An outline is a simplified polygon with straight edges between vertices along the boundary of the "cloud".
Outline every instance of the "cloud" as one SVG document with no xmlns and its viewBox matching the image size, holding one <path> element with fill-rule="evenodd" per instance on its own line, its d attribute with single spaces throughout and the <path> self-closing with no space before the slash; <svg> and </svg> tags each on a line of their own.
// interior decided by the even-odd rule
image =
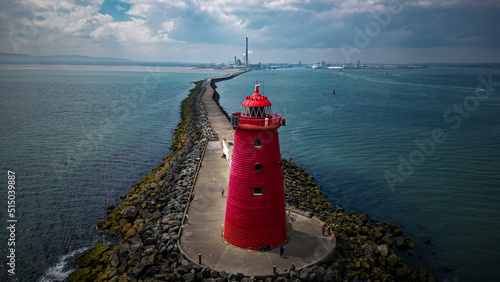
<svg viewBox="0 0 500 282">
<path fill-rule="evenodd" d="M 249 37 L 251 47 L 258 60 L 269 60 L 282 55 L 313 53 L 310 57 L 330 54 L 333 59 L 342 60 L 340 46 L 344 43 L 354 46 L 358 29 L 371 37 L 365 49 L 374 48 L 378 50 L 400 48 L 462 48 L 469 50 L 473 48 L 485 48 L 495 50 L 500 48 L 500 37 L 497 28 L 500 24 L 500 1 L 446 0 L 441 1 L 419 0 L 410 1 L 402 0 L 271 0 L 211 0 L 125 0 L 121 1 L 105 0 L 23 0 L 19 1 L 3 1 L 0 5 L 0 52 L 17 52 L 43 55 L 48 54 L 73 54 L 127 57 L 132 59 L 163 60 L 180 60 L 187 61 L 205 58 L 201 55 L 196 58 L 196 53 L 210 53 L 219 49 L 220 55 L 215 54 L 217 60 L 233 57 L 227 53 L 242 54 L 245 37 Z M 201 47 L 211 51 L 198 52 Z"/>
</svg>

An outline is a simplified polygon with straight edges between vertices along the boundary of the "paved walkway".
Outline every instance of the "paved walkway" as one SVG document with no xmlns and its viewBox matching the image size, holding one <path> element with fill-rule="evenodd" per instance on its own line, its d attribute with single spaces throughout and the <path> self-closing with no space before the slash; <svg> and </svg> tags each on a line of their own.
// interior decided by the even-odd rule
<svg viewBox="0 0 500 282">
<path fill-rule="evenodd" d="M 214 90 L 211 86 L 211 79 L 205 79 L 205 87 L 206 91 L 202 97 L 202 102 L 204 106 L 207 113 L 207 116 L 211 124 L 212 128 L 217 134 L 220 140 L 226 139 L 232 142 L 234 139 L 234 130 L 230 123 L 225 116 L 220 108 L 213 99 Z M 244 97 L 241 98 L 244 99 Z"/>
<path fill-rule="evenodd" d="M 294 220 L 286 224 L 290 239 L 284 247 L 285 258 L 279 256 L 279 247 L 266 252 L 247 250 L 233 246 L 224 241 L 222 233 L 224 221 L 226 202 L 226 194 L 221 197 L 221 188 L 226 191 L 229 178 L 229 167 L 225 159 L 221 158 L 223 152 L 219 141 L 209 141 L 194 190 L 195 198 L 191 203 L 188 211 L 189 223 L 184 225 L 180 239 L 180 246 L 183 253 L 197 264 L 201 253 L 201 265 L 208 266 L 213 270 L 235 273 L 241 272 L 246 275 L 259 276 L 272 275 L 274 265 L 278 273 L 285 272 L 293 263 L 298 270 L 324 258 L 333 252 L 335 245 L 335 237 L 321 236 L 321 221 L 313 219 L 294 213 Z M 206 82 L 206 91 L 203 98 L 203 102 L 212 127 L 217 133 L 220 139 L 225 137 L 229 142 L 234 140 L 234 131 L 230 124 L 211 97 L 214 91 L 210 86 L 210 81 Z"/>
</svg>

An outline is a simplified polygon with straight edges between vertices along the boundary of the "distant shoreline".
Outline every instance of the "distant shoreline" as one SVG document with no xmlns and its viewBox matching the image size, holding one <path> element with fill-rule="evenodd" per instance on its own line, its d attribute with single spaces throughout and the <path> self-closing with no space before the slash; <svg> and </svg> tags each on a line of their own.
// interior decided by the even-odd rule
<svg viewBox="0 0 500 282">
<path fill-rule="evenodd" d="M 0 64 L 0 70 L 41 70 L 77 70 L 100 71 L 118 71 L 141 72 L 165 72 L 188 73 L 224 73 L 233 74 L 241 71 L 241 69 L 225 69 L 203 68 L 192 66 L 153 66 L 125 65 L 116 66 L 110 65 L 71 65 L 31 64 Z"/>
</svg>

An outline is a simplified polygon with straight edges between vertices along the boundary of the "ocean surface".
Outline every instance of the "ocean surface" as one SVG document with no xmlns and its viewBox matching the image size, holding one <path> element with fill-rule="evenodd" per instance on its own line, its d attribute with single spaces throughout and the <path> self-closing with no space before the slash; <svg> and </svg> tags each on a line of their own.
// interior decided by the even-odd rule
<svg viewBox="0 0 500 282">
<path fill-rule="evenodd" d="M 345 210 L 368 214 L 397 224 L 413 239 L 417 246 L 404 260 L 414 266 L 427 266 L 442 281 L 498 281 L 500 274 L 500 85 L 500 69 L 443 67 L 415 69 L 358 69 L 330 70 L 297 68 L 249 72 L 232 80 L 219 83 L 217 89 L 221 96 L 221 104 L 229 113 L 239 111 L 243 97 L 254 93 L 254 84 L 258 80 L 273 105 L 273 111 L 283 114 L 287 121 L 286 126 L 279 129 L 282 157 L 291 158 L 315 177 L 317 184 L 324 184 L 323 191 L 334 205 L 341 205 Z M 421 239 L 431 239 L 431 244 L 425 245 Z"/>
<path fill-rule="evenodd" d="M 314 176 L 332 203 L 351 211 L 362 213 L 395 223 L 418 244 L 405 261 L 415 267 L 426 266 L 442 281 L 496 281 L 500 274 L 500 138 L 500 69 L 434 67 L 430 68 L 397 70 L 367 69 L 323 70 L 300 68 L 254 71 L 217 84 L 222 106 L 230 113 L 238 111 L 244 98 L 254 92 L 255 82 L 264 80 L 262 88 L 273 104 L 273 110 L 285 116 L 288 125 L 279 129 L 282 157 L 291 158 Z M 120 203 L 120 195 L 126 193 L 168 154 L 173 132 L 179 121 L 180 103 L 193 85 L 188 82 L 222 75 L 228 71 L 131 67 L 18 67 L 0 67 L 0 165 L 5 184 L 8 180 L 7 171 L 16 172 L 16 276 L 8 277 L 7 185 L 0 191 L 1 249 L 0 281 L 63 281 L 74 268 L 73 260 L 96 243 L 111 240 L 92 229 L 98 219 L 105 217 L 106 205 Z M 423 244 L 421 239 L 431 239 L 431 244 Z"/>
<path fill-rule="evenodd" d="M 3 187 L 0 191 L 1 225 L 0 247 L 1 251 L 0 281 L 62 281 L 75 269 L 74 260 L 96 243 L 109 241 L 108 237 L 100 236 L 92 228 L 100 218 L 106 218 L 106 207 L 110 204 L 119 205 L 120 195 L 129 192 L 132 185 L 139 181 L 162 161 L 169 152 L 174 130 L 180 120 L 180 104 L 194 85 L 189 82 L 222 75 L 228 72 L 177 68 L 132 67 L 56 66 L 0 66 L 0 163 Z M 15 232 L 15 249 L 16 263 L 15 276 L 7 276 L 8 237 L 7 188 L 9 170 L 14 172 L 16 177 Z"/>
</svg>

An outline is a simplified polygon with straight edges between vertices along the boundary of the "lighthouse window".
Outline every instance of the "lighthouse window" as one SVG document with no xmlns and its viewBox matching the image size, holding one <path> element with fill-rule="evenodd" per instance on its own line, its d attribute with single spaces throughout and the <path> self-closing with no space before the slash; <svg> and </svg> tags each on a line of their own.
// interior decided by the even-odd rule
<svg viewBox="0 0 500 282">
<path fill-rule="evenodd" d="M 255 164 L 254 168 L 256 172 L 260 172 L 262 169 L 262 164 L 258 163 L 256 164 Z"/>
<path fill-rule="evenodd" d="M 263 188 L 253 188 L 253 195 L 262 195 L 263 193 Z"/>
<path fill-rule="evenodd" d="M 261 147 L 261 139 L 254 139 L 254 147 Z"/>
</svg>

